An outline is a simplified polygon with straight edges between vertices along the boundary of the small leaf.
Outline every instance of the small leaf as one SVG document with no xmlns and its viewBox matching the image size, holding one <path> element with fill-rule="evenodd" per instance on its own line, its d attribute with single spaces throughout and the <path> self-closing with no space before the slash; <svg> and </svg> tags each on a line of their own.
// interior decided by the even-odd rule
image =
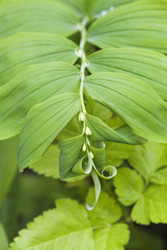
<svg viewBox="0 0 167 250">
<path fill-rule="evenodd" d="M 51 249 L 59 249 L 66 250 L 64 249 L 73 250 L 79 250 L 83 249 L 92 250 L 94 249 L 94 243 L 92 231 L 88 217 L 87 213 L 84 207 L 80 205 L 75 201 L 70 200 L 66 199 L 67 200 L 56 200 L 57 208 L 47 211 L 43 215 L 38 217 L 32 222 L 27 225 L 28 229 L 20 231 L 20 237 L 15 238 L 15 242 L 11 244 L 11 250 L 28 250 L 32 249 L 34 250 L 38 250 L 42 248 Z"/>
<path fill-rule="evenodd" d="M 144 180 L 149 180 L 151 179 L 153 175 L 155 178 L 156 172 L 157 170 L 162 167 L 166 165 L 167 165 L 167 155 L 166 153 L 167 147 L 166 145 L 153 142 L 150 141 L 146 143 L 146 144 L 134 147 L 131 155 L 130 156 L 128 160 L 131 165 L 146 179 Z"/>
<path fill-rule="evenodd" d="M 94 211 L 88 211 L 89 218 L 93 226 L 107 226 L 116 222 L 119 220 L 122 214 L 120 206 L 115 202 L 115 200 L 106 193 L 101 191 L 99 199 L 97 204 L 93 210 Z M 94 190 L 92 189 L 90 189 L 88 194 L 87 201 L 93 199 L 94 195 Z"/>
<path fill-rule="evenodd" d="M 97 73 L 90 76 L 86 77 L 86 81 L 85 86 L 87 91 L 91 98 L 105 106 L 114 112 L 130 126 L 133 132 L 139 136 L 159 142 L 167 143 L 167 107 L 166 102 L 164 102 L 150 85 L 131 76 L 119 73 L 109 73 L 106 72 L 102 73 Z"/>
<path fill-rule="evenodd" d="M 167 185 L 160 186 L 158 185 L 151 185 L 141 198 L 135 205 L 133 208 L 131 216 L 133 220 L 137 223 L 144 225 L 148 225 L 151 223 L 149 222 L 156 223 L 167 223 Z"/>
<path fill-rule="evenodd" d="M 59 157 L 60 151 L 57 144 L 55 145 L 51 145 L 40 160 L 34 164 L 28 167 L 30 168 L 34 171 L 38 173 L 38 174 L 42 174 L 46 176 L 46 177 L 59 178 Z"/>
<path fill-rule="evenodd" d="M 128 126 L 124 126 L 120 128 L 115 130 L 106 125 L 100 118 L 86 114 L 88 125 L 90 128 L 92 132 L 91 137 L 94 141 L 104 141 L 102 140 L 109 141 L 120 142 L 124 143 L 133 144 L 137 144 L 145 142 L 145 140 L 144 139 L 137 136 L 132 133 Z"/>
<path fill-rule="evenodd" d="M 99 229 L 94 232 L 95 242 L 95 250 L 110 250 L 108 249 L 117 250 L 123 250 L 125 245 L 128 243 L 130 237 L 130 233 L 127 225 L 123 223 L 118 223 L 120 224 L 110 225 L 112 226 L 107 228 L 101 229 Z"/>
<path fill-rule="evenodd" d="M 158 1 L 154 0 L 146 0 L 142 1 L 136 1 L 133 3 L 124 5 L 120 7 L 100 18 L 95 21 L 90 27 L 88 31 L 88 41 L 92 43 L 101 48 L 116 47 L 135 47 L 146 48 L 156 50 L 163 53 L 167 53 L 167 42 L 166 44 L 167 34 L 166 30 L 167 28 L 167 5 L 165 1 L 161 0 Z"/>
<path fill-rule="evenodd" d="M 77 25 L 80 21 L 78 17 L 66 6 L 62 4 L 57 1 L 51 0 L 45 0 L 41 1 L 37 0 L 23 0 L 25 1 L 19 0 L 21 1 L 14 1 L 9 3 L 9 2 L 5 4 L 1 4 L 0 15 L 0 38 L 3 38 L 19 32 L 41 32 L 56 33 L 64 36 L 68 36 L 73 33 L 77 31 Z"/>
<path fill-rule="evenodd" d="M 22 73 L 6 84 L 0 88 L 0 103 L 1 107 L 0 112 L 0 139 L 5 139 L 13 136 L 20 133 L 27 113 L 30 108 L 34 105 L 41 102 L 46 100 L 51 97 L 61 93 L 74 92 L 79 88 L 79 84 L 80 80 L 79 71 L 76 67 L 64 62 L 49 62 L 51 63 L 46 63 L 34 65 L 27 67 Z"/>
<path fill-rule="evenodd" d="M 16 76 L 21 73 L 22 70 L 29 65 L 34 64 L 45 63 L 55 61 L 62 61 L 67 62 L 72 64 L 76 61 L 77 57 L 76 50 L 78 46 L 73 42 L 68 39 L 61 36 L 49 33 L 37 33 L 39 32 L 31 33 L 19 33 L 9 37 L 1 40 L 0 45 L 0 53 L 1 61 L 0 74 L 1 78 L 0 85 L 2 85 L 13 79 Z"/>
<path fill-rule="evenodd" d="M 124 167 L 120 169 L 119 168 L 118 173 L 114 180 L 114 184 L 116 188 L 116 192 L 118 196 L 121 203 L 127 206 L 131 205 L 137 201 L 141 196 L 144 189 L 144 184 L 143 180 L 139 174 L 137 174 L 135 170 L 132 170 L 128 168 L 124 168 Z"/>
<path fill-rule="evenodd" d="M 106 72 L 126 73 L 131 75 L 150 84 L 164 100 L 167 100 L 167 70 L 166 72 L 167 66 L 167 57 L 160 53 L 148 50 L 132 48 L 121 48 L 117 49 L 104 49 L 96 52 L 92 54 L 88 57 L 89 62 L 88 64 L 88 68 L 91 73 Z"/>
<path fill-rule="evenodd" d="M 48 100 L 36 105 L 32 107 L 28 113 L 21 135 L 19 139 L 18 148 L 19 167 L 21 171 L 28 166 L 31 165 L 41 159 L 44 153 L 52 142 L 63 129 L 70 121 L 80 110 L 79 94 L 68 93 L 66 94 L 61 94 L 48 99 Z"/>
<path fill-rule="evenodd" d="M 165 184 L 167 185 L 167 168 L 162 168 L 164 169 L 161 169 L 158 171 L 153 175 L 152 176 L 150 179 L 150 182 L 157 184 L 164 185 L 162 184 L 166 185 Z"/>
</svg>

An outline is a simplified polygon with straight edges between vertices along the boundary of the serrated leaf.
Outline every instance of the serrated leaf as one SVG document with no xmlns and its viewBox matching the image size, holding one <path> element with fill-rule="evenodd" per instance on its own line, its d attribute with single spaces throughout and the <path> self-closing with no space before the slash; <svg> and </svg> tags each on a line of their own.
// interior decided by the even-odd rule
<svg viewBox="0 0 167 250">
<path fill-rule="evenodd" d="M 149 179 L 156 176 L 156 171 L 160 168 L 166 165 L 167 165 L 167 155 L 166 150 L 167 152 L 167 146 L 163 144 L 155 143 L 150 141 L 145 144 L 140 146 L 135 146 L 133 149 L 132 153 L 129 158 L 128 160 L 131 165 L 146 179 L 144 180 L 151 180 Z"/>
<path fill-rule="evenodd" d="M 30 166 L 28 167 L 30 168 L 34 171 L 38 173 L 39 174 L 44 174 L 46 177 L 59 178 L 59 157 L 60 151 L 57 144 L 55 145 L 51 145 L 48 149 L 44 154 L 42 158 L 37 162 Z"/>
<path fill-rule="evenodd" d="M 6 194 L 12 182 L 17 170 L 17 144 L 18 138 L 15 137 L 8 140 L 1 141 L 0 144 L 0 191 L 1 189 L 0 196 L 0 208 Z"/>
<path fill-rule="evenodd" d="M 142 195 L 142 193 L 144 190 L 144 184 L 143 180 L 139 174 L 134 170 L 127 168 L 124 167 L 120 169 L 119 168 L 118 173 L 114 180 L 114 184 L 116 188 L 116 192 L 118 196 L 121 203 L 127 206 L 129 206 L 136 202 Z"/>
<path fill-rule="evenodd" d="M 77 49 L 77 45 L 73 42 L 68 39 L 61 36 L 49 33 L 37 33 L 39 32 L 30 33 L 19 33 L 9 37 L 1 40 L 0 45 L 0 57 L 2 58 L 1 62 L 0 73 L 1 78 L 0 85 L 6 83 L 14 77 L 18 75 L 26 66 L 33 64 L 39 64 L 54 61 L 64 61 L 73 64 L 77 58 L 77 55 L 75 51 Z"/>
<path fill-rule="evenodd" d="M 124 126 L 120 128 L 115 130 L 111 128 L 103 122 L 100 118 L 87 114 L 86 116 L 88 125 L 92 132 L 91 137 L 94 141 L 109 141 L 120 142 L 130 144 L 139 144 L 145 142 L 145 140 L 144 139 L 137 136 L 132 133 L 128 126 Z"/>
<path fill-rule="evenodd" d="M 132 219 L 136 222 L 143 225 L 148 225 L 151 223 L 149 222 L 156 223 L 167 223 L 167 185 L 160 186 L 158 185 L 151 185 L 143 195 L 139 201 L 137 202 L 133 208 L 131 215 Z"/>
<path fill-rule="evenodd" d="M 3 38 L 19 32 L 43 32 L 56 33 L 64 36 L 68 36 L 73 33 L 77 31 L 77 25 L 80 21 L 78 17 L 66 6 L 62 4 L 57 1 L 51 0 L 27 0 L 21 1 L 14 1 L 5 4 L 1 4 L 0 15 L 0 38 Z"/>
<path fill-rule="evenodd" d="M 104 16 L 100 18 L 91 25 L 88 31 L 88 41 L 102 48 L 113 47 L 126 47 L 124 46 L 132 47 L 136 47 L 147 48 L 159 51 L 167 54 L 167 43 L 166 45 L 167 33 L 166 31 L 167 27 L 167 5 L 165 1 L 146 0 L 144 1 L 137 1 L 133 3 L 124 5 L 124 6 L 118 8 Z"/>
<path fill-rule="evenodd" d="M 20 138 L 19 137 L 18 150 L 19 167 L 21 171 L 28 166 L 31 165 L 41 159 L 43 154 L 52 142 L 63 129 L 70 121 L 80 110 L 79 94 L 69 93 L 66 94 L 62 94 L 52 97 L 47 100 L 32 107 L 28 113 Z"/>
<path fill-rule="evenodd" d="M 58 208 L 50 210 L 46 212 L 41 216 L 35 218 L 34 222 L 27 224 L 28 230 L 24 230 L 20 231 L 20 237 L 15 238 L 15 242 L 11 244 L 11 250 L 39 250 L 42 248 L 53 249 L 57 248 L 58 249 L 79 250 L 83 249 L 94 250 L 94 243 L 92 231 L 85 208 L 77 203 L 76 201 L 68 200 L 58 200 L 56 203 Z"/>
<path fill-rule="evenodd" d="M 6 235 L 2 224 L 0 222 L 0 248 L 4 250 L 8 250 L 9 249 L 8 244 L 7 236 Z"/>
<path fill-rule="evenodd" d="M 101 191 L 98 202 L 93 211 L 88 211 L 89 218 L 93 226 L 97 225 L 98 226 L 106 226 L 110 224 L 112 224 L 118 221 L 120 218 L 122 214 L 120 206 L 115 202 L 115 200 L 106 193 Z M 94 190 L 92 189 L 90 189 L 88 194 L 87 201 L 92 200 L 94 196 Z"/>
<path fill-rule="evenodd" d="M 124 244 L 125 246 L 128 242 L 130 237 L 130 233 L 127 225 L 123 223 L 119 223 L 121 224 L 111 225 L 111 227 L 100 229 L 94 232 L 95 242 L 95 250 L 110 250 L 108 249 L 117 250 L 124 250 Z"/>
<path fill-rule="evenodd" d="M 153 51 L 133 48 L 120 48 L 118 49 L 104 49 L 99 51 L 92 54 L 88 57 L 89 62 L 88 64 L 88 68 L 92 73 L 105 72 L 111 72 L 124 73 L 129 74 L 139 79 L 143 80 L 151 85 L 163 99 L 167 100 L 167 71 L 166 73 L 167 65 L 167 57 L 162 54 Z"/>
<path fill-rule="evenodd" d="M 1 107 L 0 112 L 0 139 L 5 139 L 13 136 L 21 132 L 22 127 L 25 120 L 25 117 L 29 109 L 34 105 L 41 102 L 46 100 L 51 97 L 61 93 L 74 92 L 79 88 L 79 84 L 80 80 L 79 71 L 76 67 L 64 62 L 49 62 L 51 63 L 46 63 L 34 65 L 27 67 L 22 73 L 6 84 L 0 88 L 0 103 Z"/>
<path fill-rule="evenodd" d="M 88 93 L 92 99 L 99 102 L 114 112 L 129 125 L 132 130 L 132 132 L 138 135 L 147 139 L 151 139 L 152 141 L 163 142 L 163 143 L 167 142 L 167 107 L 165 102 L 164 102 L 150 85 L 131 76 L 119 73 L 109 73 L 105 72 L 103 73 L 97 73 L 90 76 L 86 77 L 86 81 L 85 86 Z"/>
<path fill-rule="evenodd" d="M 82 133 L 81 135 L 68 139 L 60 141 L 59 144 L 58 144 L 61 151 L 59 162 L 59 166 L 60 178 L 62 179 L 66 178 L 70 175 L 71 178 L 72 174 L 70 171 L 73 167 L 77 160 L 80 154 L 80 152 L 83 146 L 84 138 Z M 75 174 L 72 175 L 75 176 Z"/>
<path fill-rule="evenodd" d="M 155 174 L 151 176 L 150 181 L 153 183 L 162 185 L 164 185 L 162 184 L 167 185 L 167 168 L 162 168 L 164 169 L 161 169 L 155 173 Z"/>
</svg>

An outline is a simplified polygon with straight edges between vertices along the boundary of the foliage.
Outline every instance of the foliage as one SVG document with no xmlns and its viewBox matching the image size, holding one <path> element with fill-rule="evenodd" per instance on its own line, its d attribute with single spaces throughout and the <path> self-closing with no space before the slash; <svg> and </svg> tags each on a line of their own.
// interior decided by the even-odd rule
<svg viewBox="0 0 167 250">
<path fill-rule="evenodd" d="M 16 144 L 17 148 L 18 167 L 21 172 L 28 167 L 38 174 L 46 176 L 46 182 L 39 179 L 39 187 L 44 193 L 43 185 L 49 185 L 49 177 L 54 178 L 55 188 L 63 190 L 56 197 L 56 207 L 46 212 L 27 225 L 27 229 L 22 230 L 11 245 L 11 250 L 28 249 L 34 250 L 45 249 L 58 249 L 123 250 L 130 239 L 130 229 L 135 232 L 133 223 L 144 225 L 150 225 L 150 223 L 167 223 L 167 103 L 167 56 L 167 0 L 141 0 L 77 0 L 0 0 L 0 51 L 1 61 L 0 74 L 1 78 L 0 87 L 0 155 L 1 159 L 0 174 L 0 186 L 2 191 L 0 195 L 1 215 L 0 233 L 2 237 L 2 245 L 4 249 L 8 243 L 4 231 L 8 225 L 3 216 L 12 203 L 9 188 L 17 171 Z M 85 209 L 84 199 L 90 185 L 93 185 L 87 196 Z M 76 187 L 78 191 L 66 192 L 67 187 L 72 189 Z M 101 180 L 107 192 L 101 191 Z M 33 197 L 34 190 L 30 188 L 30 197 Z M 148 248 L 142 243 L 143 250 Z M 20 178 L 16 176 L 16 184 Z M 59 179 L 64 181 L 60 185 Z M 64 199 L 69 195 L 71 199 Z M 24 194 L 15 192 L 20 196 Z M 74 200 L 80 201 L 82 205 Z"/>
</svg>

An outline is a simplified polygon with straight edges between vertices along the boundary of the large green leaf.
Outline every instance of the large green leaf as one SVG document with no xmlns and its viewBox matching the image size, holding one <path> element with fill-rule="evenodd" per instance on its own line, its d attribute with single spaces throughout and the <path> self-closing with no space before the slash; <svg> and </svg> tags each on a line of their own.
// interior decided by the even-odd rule
<svg viewBox="0 0 167 250">
<path fill-rule="evenodd" d="M 94 250 L 94 243 L 92 229 L 88 217 L 87 213 L 83 206 L 79 205 L 76 201 L 68 200 L 59 200 L 56 202 L 57 208 L 53 209 L 46 212 L 43 215 L 36 218 L 33 223 L 27 224 L 28 230 L 24 230 L 20 231 L 20 237 L 15 238 L 15 242 L 11 244 L 11 250 L 40 250 L 43 248 L 52 250 L 57 249 L 66 250 L 64 249 L 73 250 L 80 250 L 85 249 L 90 250 Z"/>
<path fill-rule="evenodd" d="M 0 191 L 0 207 L 1 205 L 3 200 L 9 188 L 17 170 L 17 138 L 15 137 L 8 140 L 1 141 L 0 144 Z"/>
<path fill-rule="evenodd" d="M 167 165 L 167 147 L 165 144 L 161 144 L 149 141 L 149 142 L 143 145 L 137 146 L 134 147 L 132 153 L 129 158 L 128 160 L 131 165 L 144 177 L 146 181 L 149 181 L 153 176 L 153 179 L 156 178 L 156 171 L 161 168 Z M 157 177 L 160 178 L 160 177 L 161 176 Z"/>
<path fill-rule="evenodd" d="M 144 189 L 144 184 L 143 180 L 139 174 L 137 174 L 135 170 L 132 170 L 128 168 L 122 168 L 118 170 L 118 173 L 116 177 L 115 176 L 114 184 L 116 188 L 116 192 L 118 196 L 121 203 L 127 206 L 131 205 L 137 201 L 140 197 L 141 196 Z"/>
<path fill-rule="evenodd" d="M 117 49 L 104 49 L 92 54 L 88 58 L 89 62 L 88 64 L 88 68 L 92 73 L 105 72 L 114 72 L 127 73 L 148 83 L 156 90 L 163 99 L 167 100 L 167 70 L 166 72 L 167 66 L 167 57 L 160 53 L 148 50 L 132 48 L 121 48 Z"/>
<path fill-rule="evenodd" d="M 66 94 L 62 94 L 52 97 L 47 100 L 32 107 L 28 113 L 21 135 L 19 139 L 18 147 L 18 151 L 19 165 L 21 171 L 28 166 L 36 162 L 42 158 L 42 156 L 51 143 L 76 114 L 80 111 L 80 105 L 79 94 L 68 93 Z"/>
<path fill-rule="evenodd" d="M 2 224 L 0 222 L 0 248 L 4 250 L 8 250 L 9 249 L 8 244 L 7 236 L 6 235 Z"/>
<path fill-rule="evenodd" d="M 51 63 L 46 63 L 34 65 L 27 67 L 22 73 L 6 84 L 0 88 L 0 103 L 1 107 L 0 112 L 0 139 L 5 139 L 15 135 L 21 132 L 22 127 L 25 120 L 25 116 L 28 111 L 32 106 L 45 100 L 57 94 L 69 92 L 74 92 L 79 89 L 80 76 L 79 75 L 79 70 L 75 67 L 67 63 L 61 62 L 49 62 Z"/>
<path fill-rule="evenodd" d="M 131 216 L 134 221 L 140 224 L 147 225 L 151 224 L 150 223 L 150 222 L 155 223 L 167 223 L 167 185 L 160 186 L 158 185 L 153 185 L 148 188 L 148 189 L 141 197 L 141 199 L 137 202 L 133 208 Z"/>
<path fill-rule="evenodd" d="M 120 142 L 130 144 L 139 144 L 146 141 L 144 139 L 137 136 L 132 133 L 128 126 L 124 126 L 120 128 L 115 130 L 111 128 L 103 122 L 100 118 L 92 116 L 88 114 L 86 116 L 88 125 L 92 132 L 91 137 L 94 141 L 108 141 L 108 140 L 116 142 Z"/>
<path fill-rule="evenodd" d="M 2 85 L 12 79 L 13 77 L 18 75 L 22 69 L 23 69 L 28 65 L 40 63 L 44 63 L 54 61 L 63 61 L 71 63 L 74 63 L 77 58 L 76 49 L 77 49 L 77 45 L 68 39 L 61 36 L 49 33 L 37 33 L 39 32 L 31 33 L 19 33 L 10 37 L 0 40 L 0 53 L 1 61 L 0 74 L 1 78 L 0 85 Z"/>
<path fill-rule="evenodd" d="M 118 8 L 104 16 L 100 18 L 91 25 L 88 31 L 88 41 L 102 48 L 113 47 L 122 47 L 126 46 L 131 47 L 140 47 L 152 49 L 165 53 L 167 52 L 167 42 L 166 44 L 167 36 L 167 5 L 166 1 L 160 0 L 159 1 L 153 0 L 146 0 L 142 1 L 137 1 L 133 3 L 124 5 L 124 6 Z"/>
<path fill-rule="evenodd" d="M 167 106 L 165 102 L 164 102 L 150 85 L 131 76 L 119 73 L 109 73 L 106 72 L 102 73 L 97 73 L 90 76 L 86 77 L 86 81 L 85 86 L 88 93 L 92 99 L 99 102 L 114 112 L 129 125 L 134 133 L 147 139 L 164 143 L 167 142 Z"/>
<path fill-rule="evenodd" d="M 0 13 L 0 38 L 3 38 L 19 32 L 43 32 L 56 33 L 65 36 L 67 36 L 77 31 L 77 25 L 80 21 L 78 17 L 66 6 L 62 4 L 57 1 L 51 0 L 16 0 L 9 3 L 1 4 Z"/>
<path fill-rule="evenodd" d="M 125 246 L 128 242 L 130 237 L 130 235 L 127 224 L 122 223 L 118 223 L 120 224 L 111 225 L 111 227 L 106 228 L 102 229 L 98 229 L 98 230 L 94 232 L 95 242 L 95 250 L 111 250 L 109 249 L 116 250 L 124 250 L 124 244 Z"/>
</svg>

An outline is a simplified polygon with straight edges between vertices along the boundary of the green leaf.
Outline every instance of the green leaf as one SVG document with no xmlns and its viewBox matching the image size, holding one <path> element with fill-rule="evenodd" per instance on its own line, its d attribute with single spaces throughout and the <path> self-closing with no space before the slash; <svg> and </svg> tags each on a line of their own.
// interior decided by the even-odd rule
<svg viewBox="0 0 167 250">
<path fill-rule="evenodd" d="M 49 33 L 40 33 L 34 32 L 36 33 L 22 33 L 16 34 L 12 36 L 1 40 L 0 45 L 0 57 L 2 58 L 1 63 L 0 72 L 1 80 L 0 85 L 6 83 L 14 77 L 18 75 L 26 66 L 33 64 L 44 63 L 54 61 L 64 61 L 72 64 L 76 61 L 77 57 L 76 51 L 77 45 L 73 42 L 68 39 L 61 36 Z"/>
<path fill-rule="evenodd" d="M 116 203 L 114 199 L 110 197 L 109 196 L 107 193 L 101 191 L 98 202 L 93 211 L 88 211 L 89 218 L 91 222 L 92 225 L 101 226 L 107 226 L 116 222 L 120 219 L 122 214 L 120 206 Z M 91 188 L 89 191 L 87 199 L 87 201 L 92 200 L 94 196 L 94 190 Z"/>
<path fill-rule="evenodd" d="M 59 162 L 59 166 L 60 178 L 62 179 L 67 178 L 73 176 L 71 175 L 76 176 L 76 174 L 72 174 L 71 171 L 75 164 L 80 154 L 81 150 L 83 146 L 84 138 L 82 133 L 81 135 L 68 139 L 61 141 L 58 144 L 61 151 Z"/>
<path fill-rule="evenodd" d="M 134 221 L 140 224 L 144 225 L 148 225 L 151 223 L 149 222 L 156 223 L 167 223 L 167 185 L 160 186 L 158 185 L 151 185 L 141 198 L 135 205 L 133 208 L 131 216 L 133 220 Z"/>
<path fill-rule="evenodd" d="M 18 150 L 19 167 L 21 171 L 28 166 L 31 165 L 41 159 L 44 153 L 52 142 L 63 129 L 70 121 L 80 110 L 79 94 L 68 93 L 66 94 L 61 94 L 48 99 L 48 100 L 38 104 L 32 107 L 28 113 L 20 138 L 19 137 Z"/>
<path fill-rule="evenodd" d="M 116 188 L 116 192 L 119 198 L 120 202 L 126 206 L 132 205 L 134 203 L 142 196 L 142 193 L 144 189 L 144 184 L 143 180 L 139 174 L 137 174 L 135 170 L 133 170 L 124 167 L 120 169 L 119 168 L 118 173 L 114 180 L 114 184 Z"/>
<path fill-rule="evenodd" d="M 0 222 L 0 248 L 4 250 L 8 250 L 9 249 L 8 245 L 8 241 L 6 235 L 2 224 Z"/>
<path fill-rule="evenodd" d="M 118 8 L 104 16 L 95 21 L 90 27 L 88 31 L 88 41 L 102 48 L 113 47 L 136 47 L 147 48 L 159 51 L 163 53 L 167 53 L 167 42 L 166 44 L 167 34 L 166 30 L 167 28 L 167 3 L 161 0 L 157 2 L 156 0 L 145 0 L 143 1 L 137 1 L 131 4 L 127 4 L 123 6 Z"/>
<path fill-rule="evenodd" d="M 139 136 L 156 141 L 165 143 L 167 140 L 167 105 L 152 88 L 146 83 L 135 78 L 131 76 L 119 73 L 109 73 L 105 72 L 103 73 L 97 73 L 90 76 L 86 77 L 86 81 L 85 86 L 88 93 L 92 99 L 99 102 L 114 112 L 130 126 L 133 132 Z"/>
<path fill-rule="evenodd" d="M 167 100 L 167 70 L 166 72 L 167 64 L 167 57 L 162 54 L 153 51 L 133 48 L 120 48 L 118 49 L 104 49 L 99 51 L 92 54 L 88 57 L 88 68 L 91 73 L 106 72 L 113 72 L 124 73 L 129 74 L 141 80 L 143 80 L 151 85 L 163 99 Z"/>
<path fill-rule="evenodd" d="M 126 224 L 122 223 L 119 224 L 111 225 L 111 227 L 106 228 L 102 229 L 98 229 L 98 230 L 94 232 L 95 242 L 95 250 L 110 250 L 108 249 L 117 250 L 124 250 L 124 244 L 125 246 L 128 242 L 130 237 L 130 233 Z"/>
<path fill-rule="evenodd" d="M 150 179 L 151 182 L 153 183 L 162 185 L 165 184 L 167 185 L 167 168 L 162 168 L 164 169 L 161 169 L 158 171 L 153 175 L 152 176 Z"/>
<path fill-rule="evenodd" d="M 17 170 L 17 142 L 18 138 L 15 137 L 8 140 L 2 141 L 0 143 L 0 191 L 1 189 L 0 196 L 0 207 L 1 205 L 3 200 L 12 182 L 14 177 Z"/>
<path fill-rule="evenodd" d="M 88 125 L 92 132 L 91 137 L 94 141 L 103 141 L 103 140 L 107 141 L 111 140 L 110 141 L 125 143 L 132 144 L 138 144 L 146 141 L 144 139 L 137 136 L 132 133 L 128 126 L 124 126 L 120 128 L 115 130 L 111 128 L 103 122 L 100 118 L 92 116 L 88 114 L 86 116 Z"/>
<path fill-rule="evenodd" d="M 80 205 L 75 201 L 70 200 L 58 200 L 56 203 L 58 208 L 50 210 L 46 212 L 41 216 L 35 218 L 34 222 L 27 225 L 28 229 L 20 231 L 20 237 L 15 238 L 15 242 L 11 244 L 11 250 L 29 250 L 31 249 L 36 250 L 40 250 L 41 248 L 52 249 L 58 249 L 79 250 L 83 249 L 92 250 L 94 249 L 94 243 L 92 231 L 88 217 L 87 213 L 84 207 Z"/>
<path fill-rule="evenodd" d="M 167 165 L 167 155 L 166 150 L 167 152 L 167 146 L 163 144 L 155 143 L 150 141 L 145 144 L 139 146 L 135 146 L 133 149 L 132 153 L 130 156 L 128 160 L 131 165 L 148 181 L 149 179 L 153 177 L 153 179 L 156 178 L 156 171 L 160 168 L 166 165 Z"/>
<path fill-rule="evenodd" d="M 107 142 L 106 143 L 106 150 L 105 148 L 106 156 L 106 163 L 107 165 L 110 164 L 116 167 L 119 167 L 123 162 L 123 161 L 128 159 L 132 151 L 134 146 L 121 143 Z"/>
<path fill-rule="evenodd" d="M 51 145 L 48 149 L 44 154 L 42 158 L 37 162 L 30 166 L 28 167 L 30 168 L 34 171 L 38 173 L 39 174 L 44 174 L 46 177 L 59 178 L 59 157 L 60 151 L 57 144 L 55 145 Z"/>
<path fill-rule="evenodd" d="M 74 92 L 79 89 L 79 84 L 80 80 L 79 71 L 76 67 L 64 62 L 49 62 L 51 63 L 46 63 L 29 66 L 19 75 L 9 82 L 0 88 L 0 103 L 1 107 L 0 114 L 0 139 L 5 139 L 20 133 L 24 122 L 26 114 L 31 107 L 36 104 L 46 100 L 51 97 L 65 92 Z"/>
<path fill-rule="evenodd" d="M 66 6 L 62 4 L 57 1 L 51 0 L 27 0 L 21 1 L 16 0 L 9 3 L 1 4 L 0 15 L 0 38 L 3 38 L 19 32 L 43 32 L 56 33 L 64 36 L 68 36 L 73 33 L 77 31 L 78 28 L 77 25 L 80 21 L 78 17 Z"/>
</svg>

